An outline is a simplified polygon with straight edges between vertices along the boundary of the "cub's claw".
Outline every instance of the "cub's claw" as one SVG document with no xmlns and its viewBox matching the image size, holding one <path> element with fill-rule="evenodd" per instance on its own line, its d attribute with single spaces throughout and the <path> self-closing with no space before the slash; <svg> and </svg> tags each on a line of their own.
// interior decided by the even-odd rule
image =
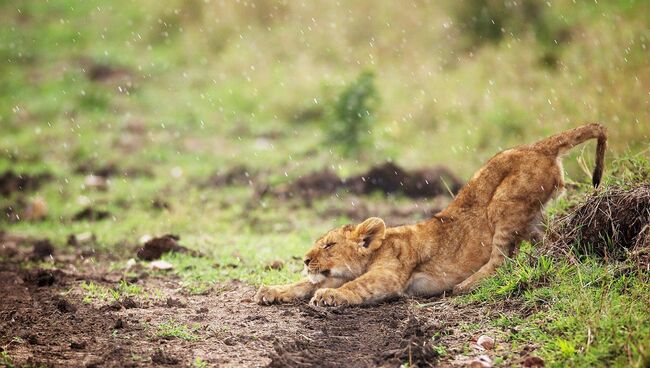
<svg viewBox="0 0 650 368">
<path fill-rule="evenodd" d="M 317 290 L 310 302 L 310 304 L 315 306 L 322 307 L 336 307 L 346 305 L 350 303 L 342 292 L 336 289 L 328 288 Z"/>
<path fill-rule="evenodd" d="M 271 286 L 261 286 L 255 296 L 254 300 L 257 304 L 266 305 L 277 303 L 289 302 L 293 299 L 290 296 L 286 294 L 286 291 L 279 287 Z"/>
<path fill-rule="evenodd" d="M 466 294 L 472 291 L 472 285 L 462 283 L 453 287 L 452 291 L 454 296 L 455 295 L 461 295 Z"/>
</svg>

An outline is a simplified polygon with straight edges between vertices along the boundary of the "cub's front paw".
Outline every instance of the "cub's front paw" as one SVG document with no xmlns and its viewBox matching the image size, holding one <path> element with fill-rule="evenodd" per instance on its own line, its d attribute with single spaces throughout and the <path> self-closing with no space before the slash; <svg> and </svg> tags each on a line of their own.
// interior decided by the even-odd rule
<svg viewBox="0 0 650 368">
<path fill-rule="evenodd" d="M 457 285 L 452 288 L 453 295 L 461 295 L 469 293 L 472 289 L 472 285 L 468 284 L 467 284 L 463 283 Z"/>
<path fill-rule="evenodd" d="M 278 286 L 261 286 L 255 296 L 254 299 L 255 302 L 262 305 L 267 305 L 275 303 L 284 303 L 292 301 L 293 297 L 288 293 L 285 288 Z"/>
<path fill-rule="evenodd" d="M 313 297 L 309 303 L 315 306 L 324 307 L 330 306 L 334 307 L 346 305 L 350 304 L 349 300 L 343 292 L 337 289 L 329 288 L 324 288 L 316 291 Z"/>
</svg>

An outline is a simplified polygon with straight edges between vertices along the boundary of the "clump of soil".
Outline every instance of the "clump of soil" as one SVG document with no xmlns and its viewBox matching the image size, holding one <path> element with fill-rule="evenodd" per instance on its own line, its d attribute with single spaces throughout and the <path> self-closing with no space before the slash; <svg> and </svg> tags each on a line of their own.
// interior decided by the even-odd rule
<svg viewBox="0 0 650 368">
<path fill-rule="evenodd" d="M 105 210 L 101 210 L 91 207 L 87 207 L 76 213 L 73 217 L 73 221 L 100 221 L 105 219 L 111 216 L 111 213 Z"/>
<path fill-rule="evenodd" d="M 245 185 L 253 186 L 257 180 L 258 176 L 258 173 L 244 166 L 236 166 L 223 172 L 220 171 L 215 173 L 207 180 L 207 185 L 212 186 L 220 187 L 223 186 L 247 186 Z"/>
<path fill-rule="evenodd" d="M 143 260 L 152 261 L 160 258 L 163 254 L 171 252 L 186 253 L 195 256 L 201 256 L 199 252 L 191 250 L 177 243 L 180 239 L 179 235 L 168 234 L 161 237 L 154 238 L 146 242 L 143 247 L 138 250 L 137 257 Z"/>
<path fill-rule="evenodd" d="M 101 63 L 87 57 L 79 58 L 79 63 L 82 69 L 86 74 L 88 79 L 93 82 L 124 85 L 124 87 L 132 87 L 135 78 L 133 72 L 129 69 L 123 66 L 113 65 L 105 63 Z"/>
<path fill-rule="evenodd" d="M 32 221 L 44 220 L 47 216 L 48 210 L 47 203 L 40 197 L 35 197 L 28 202 L 23 198 L 17 198 L 13 204 L 10 204 L 0 210 L 3 216 L 0 221 L 4 220 L 9 223 L 15 223 L 23 220 Z"/>
<path fill-rule="evenodd" d="M 51 178 L 51 175 L 46 173 L 35 175 L 30 175 L 22 173 L 15 174 L 11 169 L 0 174 L 0 194 L 4 197 L 8 197 L 15 192 L 23 192 L 32 191 L 38 189 L 43 182 Z"/>
<path fill-rule="evenodd" d="M 14 204 L 10 204 L 1 210 L 2 215 L 2 220 L 3 220 L 9 223 L 14 223 L 19 222 L 22 218 L 22 214 L 21 216 L 22 210 L 20 210 L 26 206 L 25 201 L 20 197 Z"/>
<path fill-rule="evenodd" d="M 160 365 L 176 365 L 179 363 L 179 359 L 165 352 L 161 349 L 158 350 L 152 354 L 151 359 L 152 363 Z"/>
<path fill-rule="evenodd" d="M 25 280 L 30 281 L 40 287 L 51 286 L 56 282 L 56 278 L 53 272 L 48 270 L 37 270 L 35 274 L 31 275 L 31 273 Z"/>
<path fill-rule="evenodd" d="M 439 166 L 428 169 L 421 169 L 409 172 L 391 162 L 386 163 L 373 167 L 366 173 L 348 180 L 348 186 L 353 192 L 361 194 L 369 194 L 373 192 L 379 192 L 387 194 L 401 192 L 405 195 L 412 198 L 434 197 L 438 195 L 446 194 L 450 192 L 456 194 L 462 186 L 462 182 L 447 168 L 443 166 Z"/>
<path fill-rule="evenodd" d="M 283 198 L 298 197 L 308 200 L 315 198 L 333 194 L 340 190 L 344 190 L 351 194 L 365 195 L 377 192 L 387 195 L 400 193 L 411 198 L 429 198 L 441 195 L 454 194 L 460 190 L 463 184 L 449 169 L 443 166 L 438 166 L 433 168 L 415 170 L 410 172 L 391 162 L 387 162 L 380 165 L 371 167 L 368 171 L 360 175 L 343 179 L 328 169 L 311 173 L 301 177 L 286 185 L 271 191 L 275 195 Z"/>
<path fill-rule="evenodd" d="M 41 239 L 43 240 L 38 240 L 34 242 L 31 259 L 36 260 L 42 260 L 47 258 L 54 254 L 54 247 L 48 239 Z"/>
<path fill-rule="evenodd" d="M 650 270 L 650 184 L 642 184 L 632 188 L 611 187 L 590 196 L 582 203 L 569 210 L 567 214 L 555 220 L 551 225 L 547 235 L 545 251 L 551 254 L 568 256 L 571 251 L 575 251 L 579 254 L 590 254 L 609 260 L 621 261 L 630 259 L 641 269 Z"/>
<path fill-rule="evenodd" d="M 114 163 L 98 164 L 92 161 L 88 161 L 80 164 L 75 168 L 75 172 L 79 174 L 90 175 L 101 177 L 105 179 L 118 176 L 127 177 L 135 177 L 139 176 L 146 177 L 150 177 L 154 174 L 149 170 L 144 168 L 132 168 L 134 167 L 123 169 Z"/>
</svg>

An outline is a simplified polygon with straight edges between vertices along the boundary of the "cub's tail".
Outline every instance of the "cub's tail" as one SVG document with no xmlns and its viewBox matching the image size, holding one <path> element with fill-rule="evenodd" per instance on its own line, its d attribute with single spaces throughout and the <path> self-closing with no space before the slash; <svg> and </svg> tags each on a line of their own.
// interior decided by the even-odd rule
<svg viewBox="0 0 650 368">
<path fill-rule="evenodd" d="M 607 132 L 606 128 L 599 124 L 593 123 L 563 132 L 543 140 L 533 145 L 536 148 L 542 150 L 547 153 L 558 156 L 565 153 L 573 147 L 591 139 L 597 139 L 596 160 L 595 166 L 592 177 L 592 182 L 595 188 L 599 186 L 602 177 L 604 165 L 604 157 L 607 141 Z"/>
</svg>

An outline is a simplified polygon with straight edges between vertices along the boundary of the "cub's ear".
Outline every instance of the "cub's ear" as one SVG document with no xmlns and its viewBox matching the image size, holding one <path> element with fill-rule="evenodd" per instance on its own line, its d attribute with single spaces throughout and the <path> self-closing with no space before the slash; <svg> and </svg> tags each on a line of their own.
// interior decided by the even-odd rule
<svg viewBox="0 0 650 368">
<path fill-rule="evenodd" d="M 382 243 L 385 237 L 386 230 L 386 226 L 384 222 L 381 218 L 371 217 L 355 227 L 354 234 L 358 241 L 360 246 L 370 249 L 377 249 Z"/>
</svg>

